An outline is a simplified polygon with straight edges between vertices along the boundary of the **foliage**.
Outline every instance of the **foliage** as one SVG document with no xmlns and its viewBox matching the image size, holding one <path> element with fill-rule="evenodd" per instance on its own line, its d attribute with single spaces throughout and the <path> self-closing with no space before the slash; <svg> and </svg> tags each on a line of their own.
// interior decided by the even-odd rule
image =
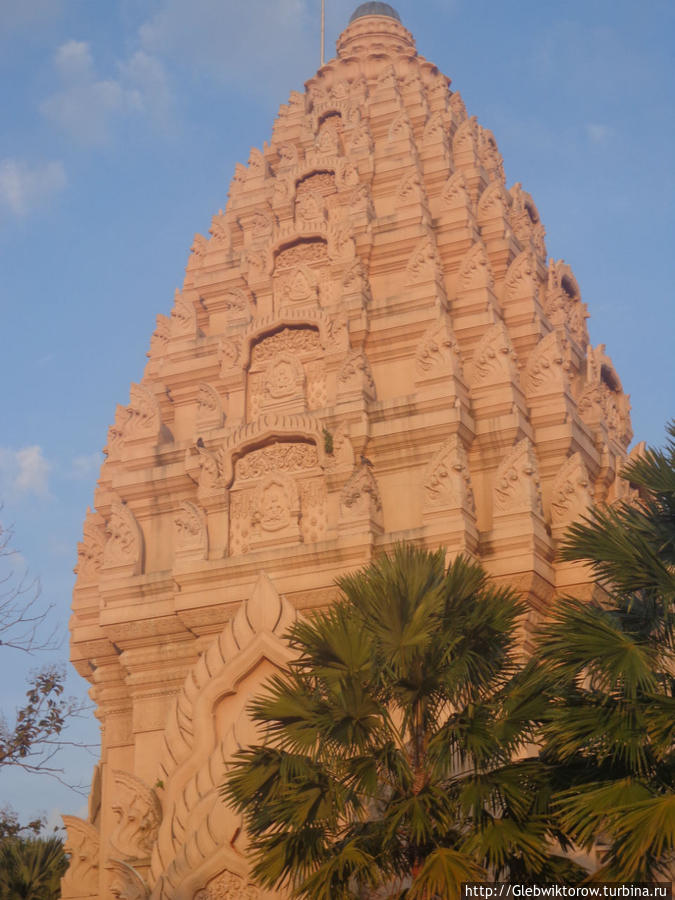
<svg viewBox="0 0 675 900">
<path fill-rule="evenodd" d="M 335 606 L 293 626 L 289 639 L 298 657 L 287 670 L 268 681 L 265 694 L 251 704 L 252 717 L 261 726 L 265 743 L 237 753 L 222 794 L 244 817 L 251 842 L 254 877 L 265 887 L 291 886 L 297 896 L 318 900 L 356 897 L 381 887 L 389 897 L 426 898 L 457 895 L 460 882 L 492 876 L 517 880 L 573 880 L 581 874 L 574 865 L 550 852 L 550 833 L 544 812 L 545 772 L 535 759 L 516 759 L 531 736 L 528 703 L 516 663 L 517 626 L 523 609 L 511 590 L 490 585 L 482 568 L 460 556 L 445 571 L 443 550 L 432 554 L 403 544 L 358 573 L 338 580 L 345 598 Z"/>
<path fill-rule="evenodd" d="M 33 671 L 28 680 L 25 702 L 17 709 L 12 722 L 0 712 L 0 770 L 7 766 L 17 766 L 29 772 L 39 772 L 59 777 L 60 770 L 53 765 L 54 756 L 67 742 L 63 740 L 62 733 L 68 722 L 82 712 L 83 705 L 64 696 L 65 666 L 51 664 Z M 17 578 L 10 566 L 15 553 L 11 546 L 12 531 L 0 526 L 0 647 L 6 651 L 17 651 L 32 655 L 39 651 L 54 650 L 59 646 L 55 631 L 49 629 L 48 621 L 51 608 L 40 604 L 40 583 L 26 578 Z M 4 825 L 12 827 L 9 819 Z M 4 826 L 0 818 L 0 830 Z"/>
<path fill-rule="evenodd" d="M 666 874 L 675 850 L 675 648 L 673 622 L 675 591 L 675 422 L 669 428 L 670 439 L 664 451 L 651 450 L 625 467 L 623 475 L 639 493 L 639 499 L 595 510 L 569 530 L 562 552 L 563 559 L 587 561 L 606 592 L 602 603 L 586 604 L 570 598 L 561 601 L 542 632 L 537 651 L 541 661 L 537 671 L 538 688 L 548 701 L 542 727 L 542 756 L 559 788 L 552 799 L 562 831 L 588 851 L 598 842 L 606 847 L 603 866 L 594 877 L 619 881 L 655 880 Z"/>
<path fill-rule="evenodd" d="M 23 838 L 14 836 L 0 841 L 0 900 L 56 900 L 60 895 L 60 881 L 67 867 L 67 859 L 61 838 L 54 836 L 47 838 Z"/>
</svg>

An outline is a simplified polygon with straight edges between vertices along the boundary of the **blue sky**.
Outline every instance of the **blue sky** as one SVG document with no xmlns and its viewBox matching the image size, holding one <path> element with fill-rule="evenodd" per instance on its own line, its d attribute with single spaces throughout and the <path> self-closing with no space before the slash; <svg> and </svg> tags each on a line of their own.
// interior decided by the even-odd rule
<svg viewBox="0 0 675 900">
<path fill-rule="evenodd" d="M 140 380 L 157 313 L 169 313 L 195 231 L 207 234 L 212 214 L 225 205 L 234 165 L 270 136 L 275 110 L 314 72 L 319 60 L 319 0 L 106 0 L 0 0 L 0 350 L 3 390 L 0 423 L 0 522 L 14 524 L 17 565 L 41 576 L 44 601 L 54 605 L 54 622 L 67 623 L 77 543 L 116 403 L 128 403 L 129 382 Z M 673 413 L 675 126 L 675 4 L 670 0 L 524 0 L 509 4 L 492 0 L 401 0 L 396 6 L 422 54 L 436 63 L 462 94 L 470 114 L 493 131 L 504 157 L 508 186 L 519 180 L 532 195 L 547 229 L 548 252 L 572 265 L 590 313 L 591 342 L 605 344 L 632 402 L 635 439 L 662 444 L 664 423 Z M 82 811 L 83 800 L 54 781 L 0 772 L 0 803 L 9 801 L 26 814 Z M 1 708 L 10 711 L 21 698 L 25 670 L 44 661 L 0 650 Z M 353 0 L 327 0 L 327 58 L 356 4 Z M 68 781 L 90 780 L 92 758 L 74 752 L 63 757 Z M 94 719 L 79 724 L 78 735 L 97 741 Z M 73 675 L 70 690 L 82 694 L 87 686 Z"/>
</svg>

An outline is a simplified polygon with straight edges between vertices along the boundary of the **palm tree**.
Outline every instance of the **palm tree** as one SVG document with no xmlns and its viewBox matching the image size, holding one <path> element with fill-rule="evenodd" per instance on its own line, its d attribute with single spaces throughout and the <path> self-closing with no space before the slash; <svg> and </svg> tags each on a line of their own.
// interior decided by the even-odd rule
<svg viewBox="0 0 675 900">
<path fill-rule="evenodd" d="M 371 896 L 422 898 L 459 896 L 461 882 L 501 877 L 535 880 L 579 878 L 580 869 L 549 850 L 551 834 L 546 815 L 545 771 L 534 758 L 514 760 L 532 735 L 527 699 L 518 680 L 516 624 L 524 610 L 512 590 L 490 585 L 481 567 L 460 556 L 445 571 L 443 550 L 432 553 L 402 545 L 356 574 L 338 579 L 345 599 L 332 608 L 294 625 L 289 639 L 298 656 L 287 671 L 272 678 L 250 708 L 254 720 L 261 725 L 266 743 L 243 750 L 236 756 L 223 789 L 224 797 L 243 815 L 250 838 L 254 878 L 265 888 L 291 887 L 295 896 L 316 900 Z"/>
<path fill-rule="evenodd" d="M 564 559 L 587 561 L 604 591 L 604 600 L 590 605 L 568 598 L 562 601 L 543 630 L 537 650 L 539 687 L 549 701 L 542 728 L 542 758 L 561 787 L 552 800 L 562 831 L 584 849 L 603 848 L 602 865 L 594 877 L 619 881 L 652 880 L 668 875 L 675 850 L 675 647 L 673 623 L 675 592 L 675 421 L 669 428 L 670 439 L 664 451 L 650 451 L 627 466 L 623 474 L 638 493 L 638 499 L 607 508 L 599 508 L 569 530 L 562 553 Z"/>
<path fill-rule="evenodd" d="M 56 900 L 60 895 L 60 881 L 67 867 L 67 860 L 61 839 L 55 836 L 47 838 L 26 838 L 16 837 L 8 838 L 0 842 L 0 900 Z"/>
</svg>

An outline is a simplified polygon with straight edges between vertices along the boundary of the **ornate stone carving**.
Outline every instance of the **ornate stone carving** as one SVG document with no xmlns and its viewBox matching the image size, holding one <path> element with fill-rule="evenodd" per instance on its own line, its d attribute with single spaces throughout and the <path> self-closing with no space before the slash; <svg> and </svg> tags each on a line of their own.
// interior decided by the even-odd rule
<svg viewBox="0 0 675 900">
<path fill-rule="evenodd" d="M 251 320 L 254 310 L 254 303 L 250 295 L 240 288 L 233 288 L 226 293 L 224 300 L 224 307 L 227 314 L 227 319 L 229 324 L 238 324 L 247 323 Z"/>
<path fill-rule="evenodd" d="M 224 420 L 221 397 L 215 387 L 206 383 L 201 383 L 198 388 L 197 401 L 196 426 L 198 431 L 203 431 L 221 428 Z"/>
<path fill-rule="evenodd" d="M 456 375 L 461 373 L 461 358 L 448 315 L 442 315 L 440 319 L 431 325 L 425 333 L 416 353 L 416 369 L 418 378 L 436 377 L 440 375 Z"/>
<path fill-rule="evenodd" d="M 293 473 L 316 468 L 320 465 L 316 445 L 308 442 L 294 441 L 286 442 L 276 442 L 251 451 L 236 461 L 235 466 L 235 475 L 237 482 L 259 478 L 271 472 L 280 472 Z"/>
<path fill-rule="evenodd" d="M 279 146 L 277 153 L 279 160 L 278 169 L 281 170 L 294 168 L 298 163 L 298 150 L 295 144 L 288 142 Z"/>
<path fill-rule="evenodd" d="M 124 440 L 149 439 L 158 439 L 162 426 L 160 409 L 158 400 L 152 392 L 140 384 L 132 384 L 130 390 L 130 403 L 127 409 L 128 416 L 124 425 Z"/>
<path fill-rule="evenodd" d="M 459 291 L 465 291 L 480 289 L 494 290 L 494 281 L 486 249 L 483 243 L 479 241 L 473 245 L 464 257 L 459 270 L 458 279 Z"/>
<path fill-rule="evenodd" d="M 310 225 L 314 223 L 326 221 L 326 210 L 323 198 L 319 193 L 313 191 L 303 193 L 296 198 L 295 211 L 296 223 L 301 227 Z"/>
<path fill-rule="evenodd" d="M 176 289 L 174 300 L 174 306 L 171 312 L 171 336 L 178 338 L 185 337 L 194 338 L 197 333 L 197 313 L 193 302 L 181 292 Z"/>
<path fill-rule="evenodd" d="M 426 207 L 427 203 L 424 186 L 419 171 L 416 169 L 411 172 L 403 176 L 397 192 L 397 199 L 402 203 L 411 203 L 418 202 Z"/>
<path fill-rule="evenodd" d="M 143 781 L 133 774 L 118 770 L 113 770 L 112 777 L 115 788 L 113 796 L 112 808 L 115 818 L 115 824 L 110 837 L 110 842 L 114 851 L 122 858 L 136 860 L 149 859 L 157 834 L 161 819 L 161 806 L 154 789 L 148 787 Z"/>
<path fill-rule="evenodd" d="M 69 866 L 62 880 L 62 895 L 66 897 L 99 897 L 99 848 L 100 842 L 98 830 L 91 824 L 77 817 L 64 815 L 62 817 L 67 833 L 64 849 L 69 858 Z"/>
<path fill-rule="evenodd" d="M 462 443 L 457 435 L 453 435 L 436 452 L 425 469 L 423 478 L 425 501 L 425 506 L 431 508 L 464 509 L 474 516 L 476 511 L 466 454 Z"/>
<path fill-rule="evenodd" d="M 148 892 L 147 886 L 137 871 L 127 863 L 120 860 L 110 859 L 106 864 L 110 872 L 109 885 L 110 894 L 118 900 L 147 900 Z"/>
<path fill-rule="evenodd" d="M 263 155 L 259 149 L 255 147 L 251 149 L 248 162 L 248 176 L 247 181 L 255 179 L 264 178 L 268 175 L 268 168 Z"/>
<path fill-rule="evenodd" d="M 186 450 L 186 469 L 188 473 L 198 483 L 199 493 L 201 497 L 217 496 L 223 493 L 225 486 L 225 481 L 223 475 L 223 465 L 220 453 L 212 453 L 206 449 L 200 437 L 193 448 Z"/>
<path fill-rule="evenodd" d="M 221 340 L 218 350 L 221 369 L 221 375 L 228 375 L 241 370 L 240 360 L 241 342 L 238 338 L 231 337 Z"/>
<path fill-rule="evenodd" d="M 194 236 L 193 242 L 190 248 L 191 255 L 187 264 L 187 269 L 191 270 L 200 267 L 207 252 L 209 243 L 207 238 L 197 232 Z"/>
<path fill-rule="evenodd" d="M 211 236 L 211 241 L 214 247 L 221 249 L 229 253 L 232 247 L 232 239 L 228 219 L 220 209 L 219 213 L 212 218 L 212 223 L 209 232 Z"/>
<path fill-rule="evenodd" d="M 529 439 L 525 438 L 516 444 L 500 464 L 495 477 L 494 500 L 494 516 L 528 511 L 543 516 L 538 470 L 533 447 Z"/>
<path fill-rule="evenodd" d="M 272 334 L 265 336 L 253 345 L 251 356 L 251 366 L 255 367 L 268 362 L 281 353 L 287 353 L 296 356 L 314 355 L 321 352 L 322 348 L 319 332 L 316 328 L 306 327 L 285 327 Z"/>
<path fill-rule="evenodd" d="M 150 359 L 161 358 L 166 353 L 171 329 L 171 321 L 169 317 L 159 314 L 156 318 L 156 328 L 151 337 L 150 346 L 148 356 Z"/>
<path fill-rule="evenodd" d="M 343 277 L 343 295 L 359 295 L 366 304 L 372 299 L 372 295 L 369 282 L 365 268 L 361 260 L 357 257 L 355 261 L 347 268 Z"/>
<path fill-rule="evenodd" d="M 290 246 L 280 250 L 276 257 L 275 266 L 275 272 L 287 268 L 292 268 L 299 265 L 315 263 L 328 262 L 327 242 L 322 239 L 318 240 L 299 240 Z"/>
<path fill-rule="evenodd" d="M 106 527 L 106 533 L 108 538 L 104 547 L 103 564 L 106 569 L 123 567 L 131 569 L 134 575 L 140 574 L 142 566 L 143 548 L 143 539 L 141 530 L 132 512 L 127 505 L 120 503 L 112 503 L 111 512 Z"/>
<path fill-rule="evenodd" d="M 328 242 L 328 255 L 332 262 L 349 262 L 355 258 L 356 253 L 354 241 L 352 234 L 352 228 L 349 222 L 340 222 L 330 228 Z"/>
<path fill-rule="evenodd" d="M 344 190 L 353 188 L 359 185 L 360 180 L 358 170 L 354 164 L 348 158 L 341 158 L 338 162 L 335 176 L 337 185 L 340 190 Z"/>
<path fill-rule="evenodd" d="M 282 352 L 275 355 L 266 366 L 263 378 L 263 384 L 264 392 L 261 406 L 265 409 L 276 407 L 283 403 L 285 409 L 289 403 L 304 409 L 306 405 L 305 384 L 305 374 L 302 365 L 294 355 L 286 352 Z"/>
<path fill-rule="evenodd" d="M 549 393 L 565 393 L 568 389 L 566 374 L 566 349 L 564 345 L 564 339 L 555 331 L 550 333 L 537 344 L 528 361 L 525 377 L 525 388 L 528 396 L 545 395 Z"/>
<path fill-rule="evenodd" d="M 232 872 L 224 871 L 209 883 L 206 888 L 195 894 L 194 900 L 261 900 L 262 896 L 260 889 L 243 877 Z"/>
<path fill-rule="evenodd" d="M 107 443 L 103 450 L 108 461 L 115 461 L 120 459 L 123 453 L 125 428 L 129 415 L 128 408 L 118 404 L 116 410 L 115 421 L 113 425 L 109 427 L 107 437 Z"/>
<path fill-rule="evenodd" d="M 362 154 L 367 155 L 371 155 L 373 148 L 373 143 L 371 134 L 369 128 L 364 122 L 360 122 L 354 129 L 348 142 L 347 146 L 347 150 L 350 155 Z"/>
<path fill-rule="evenodd" d="M 447 181 L 444 186 L 441 197 L 444 210 L 465 209 L 473 216 L 470 197 L 465 176 L 461 171 L 457 171 Z"/>
<path fill-rule="evenodd" d="M 436 143 L 440 142 L 444 144 L 448 143 L 447 130 L 443 116 L 439 111 L 430 116 L 425 126 L 424 130 L 423 139 L 425 143 Z"/>
<path fill-rule="evenodd" d="M 415 249 L 408 263 L 406 273 L 408 285 L 428 281 L 439 281 L 443 278 L 434 239 L 430 236 L 422 239 Z"/>
<path fill-rule="evenodd" d="M 254 493 L 252 515 L 251 519 L 253 526 L 263 532 L 271 532 L 277 537 L 287 535 L 295 538 L 299 537 L 298 524 L 300 508 L 298 491 L 294 479 L 285 474 L 277 473 L 266 475 L 258 484 Z"/>
<path fill-rule="evenodd" d="M 410 122 L 406 113 L 402 112 L 396 116 L 389 129 L 388 136 L 388 140 L 390 144 L 397 141 L 403 140 L 412 141 L 413 136 Z"/>
<path fill-rule="evenodd" d="M 93 513 L 88 506 L 83 529 L 83 541 L 78 544 L 78 560 L 75 571 L 78 576 L 78 581 L 86 581 L 97 577 L 102 567 L 105 541 L 105 527 L 103 518 L 97 513 Z"/>
<path fill-rule="evenodd" d="M 347 426 L 342 422 L 332 435 L 333 449 L 332 454 L 327 456 L 327 464 L 331 470 L 352 472 L 354 465 L 355 457 Z"/>
<path fill-rule="evenodd" d="M 174 517 L 174 547 L 175 555 L 179 557 L 187 557 L 197 559 L 206 559 L 208 552 L 208 533 L 206 516 L 203 510 L 190 501 L 184 501 Z"/>
<path fill-rule="evenodd" d="M 378 486 L 370 465 L 363 462 L 354 472 L 341 491 L 340 500 L 341 519 L 346 521 L 351 520 L 363 520 L 381 524 L 382 512 L 382 504 Z"/>
<path fill-rule="evenodd" d="M 553 483 L 551 499 L 551 512 L 552 526 L 560 528 L 565 527 L 578 519 L 587 512 L 592 504 L 592 495 L 589 484 L 589 476 L 580 453 L 577 452 L 568 458 L 558 472 Z"/>
<path fill-rule="evenodd" d="M 376 398 L 376 389 L 370 366 L 366 357 L 360 350 L 354 350 L 349 353 L 338 375 L 338 399 L 344 399 L 354 394 L 373 400 Z"/>
<path fill-rule="evenodd" d="M 588 316 L 585 304 L 582 303 L 578 285 L 570 267 L 561 260 L 557 262 L 549 260 L 548 282 L 545 298 L 545 311 L 554 325 L 567 324 L 571 334 L 580 347 L 585 348 L 588 344 L 588 334 L 585 321 Z"/>
<path fill-rule="evenodd" d="M 319 281 L 318 274 L 312 269 L 306 266 L 300 266 L 290 275 L 286 277 L 281 286 L 281 293 L 282 301 L 287 304 L 305 304 L 318 302 L 319 294 Z"/>
<path fill-rule="evenodd" d="M 504 307 L 508 307 L 509 303 L 523 298 L 530 299 L 538 298 L 538 283 L 536 277 L 536 263 L 530 250 L 526 249 L 519 254 L 512 262 L 506 272 L 504 292 Z"/>
<path fill-rule="evenodd" d="M 492 132 L 478 125 L 478 154 L 480 163 L 491 177 L 497 179 L 503 184 L 505 180 L 502 155 L 499 152 L 496 141 Z"/>
<path fill-rule="evenodd" d="M 472 388 L 489 384 L 518 381 L 517 358 L 504 323 L 500 321 L 488 328 L 475 349 L 469 369 L 469 382 Z"/>
</svg>

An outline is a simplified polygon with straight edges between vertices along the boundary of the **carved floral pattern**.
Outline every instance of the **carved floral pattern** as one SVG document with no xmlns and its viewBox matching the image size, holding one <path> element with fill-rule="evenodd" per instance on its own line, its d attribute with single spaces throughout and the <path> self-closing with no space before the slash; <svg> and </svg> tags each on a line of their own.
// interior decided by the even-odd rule
<svg viewBox="0 0 675 900">
<path fill-rule="evenodd" d="M 238 482 L 242 480 L 256 479 L 270 472 L 294 472 L 316 468 L 319 464 L 318 451 L 313 443 L 299 442 L 277 442 L 249 452 L 235 463 L 235 475 Z"/>
<path fill-rule="evenodd" d="M 64 897 L 80 897 L 99 896 L 99 852 L 100 840 L 98 830 L 88 822 L 77 817 L 64 815 L 63 820 L 67 833 L 64 849 L 69 858 L 69 865 L 62 881 L 62 893 Z"/>
<path fill-rule="evenodd" d="M 133 567 L 135 574 L 139 574 L 142 561 L 143 544 L 141 531 L 135 518 L 129 507 L 121 503 L 112 503 L 111 514 L 106 526 L 107 541 L 104 548 L 103 562 L 106 568 L 129 566 Z"/>
<path fill-rule="evenodd" d="M 208 552 L 208 533 L 205 513 L 193 503 L 185 500 L 174 517 L 174 547 L 177 555 L 205 559 Z"/>
<path fill-rule="evenodd" d="M 424 472 L 424 490 L 426 507 L 432 508 L 465 509 L 474 516 L 476 511 L 474 498 L 470 479 L 468 462 L 464 448 L 460 439 L 455 434 L 443 444 L 431 459 Z"/>
<path fill-rule="evenodd" d="M 158 829 L 161 821 L 161 808 L 156 792 L 135 775 L 119 770 L 113 770 L 112 776 L 115 787 L 113 795 L 112 808 L 115 819 L 115 824 L 110 836 L 110 842 L 113 850 L 123 858 L 136 859 L 147 859 L 150 855 L 157 836 Z"/>
<path fill-rule="evenodd" d="M 587 512 L 592 504 L 592 496 L 589 484 L 589 476 L 581 455 L 577 452 L 568 458 L 558 472 L 553 483 L 551 501 L 551 517 L 553 526 L 566 526 L 578 519 Z"/>
</svg>

